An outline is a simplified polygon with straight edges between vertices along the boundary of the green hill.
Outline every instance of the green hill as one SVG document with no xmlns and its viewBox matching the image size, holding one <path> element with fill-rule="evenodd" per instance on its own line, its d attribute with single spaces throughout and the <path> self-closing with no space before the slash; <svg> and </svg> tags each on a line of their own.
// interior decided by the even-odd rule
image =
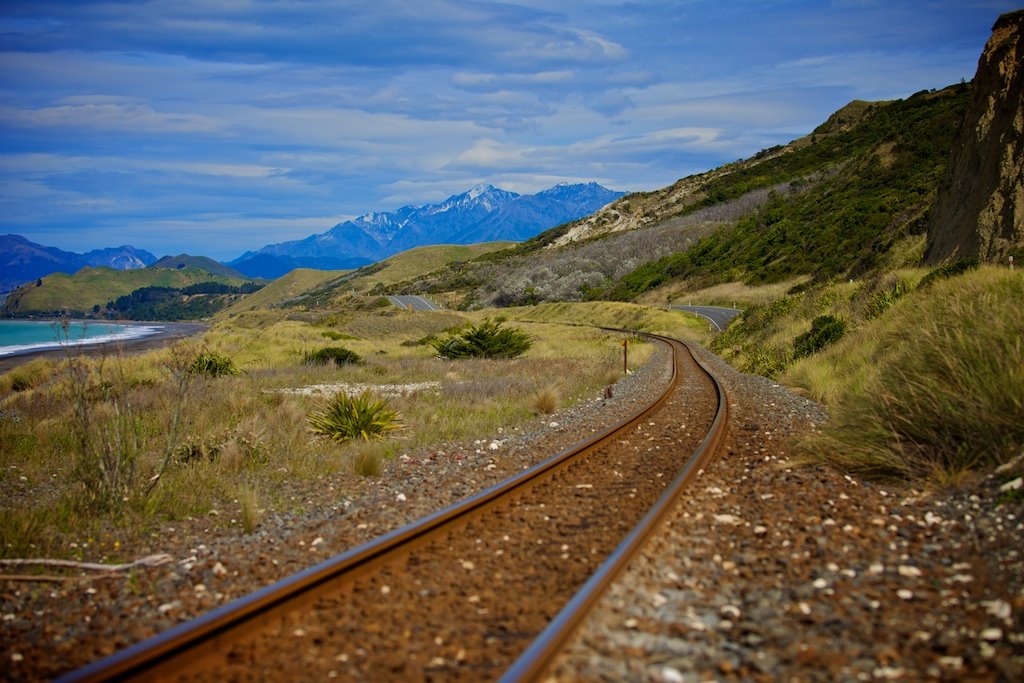
<svg viewBox="0 0 1024 683">
<path fill-rule="evenodd" d="M 357 287 L 371 288 L 377 285 L 390 285 L 413 280 L 446 266 L 455 265 L 471 260 L 486 254 L 506 249 L 515 245 L 515 242 L 500 241 L 470 245 L 439 245 L 419 247 L 400 253 L 371 266 L 356 271 L 352 280 Z"/>
<path fill-rule="evenodd" d="M 156 269 L 173 269 L 196 268 L 219 276 L 244 280 L 250 279 L 243 274 L 231 267 L 204 256 L 193 256 L 185 254 L 174 256 L 165 256 L 147 268 Z"/>
<path fill-rule="evenodd" d="M 241 286 L 250 280 L 242 278 L 233 278 L 212 274 L 208 271 L 193 267 L 185 267 L 180 269 L 150 268 L 120 271 L 104 267 L 87 267 L 72 275 L 56 273 L 20 287 L 9 295 L 4 305 L 3 314 L 14 316 L 63 314 L 84 315 L 106 307 L 107 303 L 145 287 L 166 287 L 179 289 L 200 284 L 213 282 L 231 286 Z"/>
<path fill-rule="evenodd" d="M 328 271 L 298 268 L 272 281 L 260 290 L 246 297 L 224 311 L 228 314 L 282 306 L 295 299 L 332 281 L 339 279 L 352 271 Z"/>
</svg>

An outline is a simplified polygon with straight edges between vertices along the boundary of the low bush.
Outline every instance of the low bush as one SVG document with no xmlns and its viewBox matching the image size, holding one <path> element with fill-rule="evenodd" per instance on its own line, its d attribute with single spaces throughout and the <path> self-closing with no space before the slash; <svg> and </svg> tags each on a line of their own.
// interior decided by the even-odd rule
<svg viewBox="0 0 1024 683">
<path fill-rule="evenodd" d="M 918 286 L 922 288 L 930 286 L 936 281 L 960 275 L 971 270 L 975 270 L 979 268 L 979 262 L 977 258 L 969 258 L 967 259 L 962 259 L 937 267 L 924 276 L 921 280 Z"/>
<path fill-rule="evenodd" d="M 846 325 L 842 320 L 830 315 L 823 315 L 815 318 L 812 322 L 811 330 L 798 336 L 794 341 L 794 358 L 806 357 L 839 340 L 846 333 Z"/>
<path fill-rule="evenodd" d="M 224 376 L 232 376 L 238 374 L 238 370 L 231 358 L 213 351 L 205 350 L 198 355 L 192 363 L 191 368 L 192 374 L 199 375 L 205 375 L 214 378 Z"/>
<path fill-rule="evenodd" d="M 792 360 L 791 355 L 784 350 L 770 346 L 756 346 L 746 351 L 745 360 L 742 366 L 742 371 L 771 378 L 776 378 L 784 372 Z"/>
<path fill-rule="evenodd" d="M 522 355 L 532 346 L 532 339 L 520 329 L 503 326 L 504 318 L 487 319 L 480 324 L 471 326 L 460 333 L 441 339 L 430 342 L 441 357 L 453 360 L 467 358 L 513 358 Z"/>
<path fill-rule="evenodd" d="M 371 392 L 364 392 L 356 396 L 339 393 L 322 405 L 320 409 L 309 414 L 308 421 L 313 431 L 334 441 L 341 442 L 357 439 L 367 441 L 377 438 L 382 438 L 386 433 L 399 427 L 399 414 L 388 406 L 387 400 L 376 398 Z"/>
<path fill-rule="evenodd" d="M 324 365 L 333 362 L 336 366 L 341 366 L 349 364 L 358 364 L 362 362 L 361 357 L 355 352 L 343 347 L 328 347 L 305 353 L 304 358 L 304 362 L 308 365 Z"/>
</svg>

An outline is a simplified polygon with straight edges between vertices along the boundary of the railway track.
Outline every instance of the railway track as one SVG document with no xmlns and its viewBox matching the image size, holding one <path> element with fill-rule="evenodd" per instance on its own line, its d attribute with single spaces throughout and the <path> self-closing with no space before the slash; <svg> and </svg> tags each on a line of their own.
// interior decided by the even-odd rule
<svg viewBox="0 0 1024 683">
<path fill-rule="evenodd" d="M 673 372 L 664 392 L 638 413 L 494 487 L 171 630 L 63 677 L 67 681 L 147 680 L 297 680 L 328 677 L 343 680 L 531 680 L 539 677 L 583 615 L 671 506 L 672 501 L 708 458 L 724 427 L 726 399 L 719 384 L 694 359 L 682 342 L 656 337 L 672 349 Z"/>
</svg>

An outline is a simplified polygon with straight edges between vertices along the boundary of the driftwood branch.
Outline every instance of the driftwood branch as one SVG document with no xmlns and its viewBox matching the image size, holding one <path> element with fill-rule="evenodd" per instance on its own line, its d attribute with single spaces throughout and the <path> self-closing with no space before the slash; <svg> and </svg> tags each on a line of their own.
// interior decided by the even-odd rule
<svg viewBox="0 0 1024 683">
<path fill-rule="evenodd" d="M 120 564 L 112 564 L 81 562 L 69 560 L 55 559 L 0 559 L 0 566 L 32 566 L 63 567 L 75 569 L 109 572 L 124 571 L 141 566 L 154 567 L 173 562 L 173 558 L 167 554 L 156 554 L 141 558 L 132 562 Z"/>
</svg>

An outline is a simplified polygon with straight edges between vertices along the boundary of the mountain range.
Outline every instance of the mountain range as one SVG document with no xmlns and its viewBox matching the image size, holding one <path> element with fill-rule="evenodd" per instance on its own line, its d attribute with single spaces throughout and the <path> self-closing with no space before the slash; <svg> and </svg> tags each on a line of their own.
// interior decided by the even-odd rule
<svg viewBox="0 0 1024 683">
<path fill-rule="evenodd" d="M 329 269 L 347 269 L 378 261 L 414 247 L 435 244 L 470 244 L 501 240 L 522 241 L 550 228 L 590 214 L 624 195 L 593 182 L 577 184 L 563 183 L 533 195 L 521 195 L 486 184 L 478 185 L 463 193 L 452 196 L 438 204 L 407 206 L 388 212 L 373 212 L 336 225 L 328 231 L 299 240 L 267 245 L 258 250 L 246 253 L 228 264 L 247 276 L 271 278 L 277 277 L 297 267 Z"/>
<path fill-rule="evenodd" d="M 120 270 L 127 270 L 146 267 L 156 262 L 157 258 L 147 251 L 126 245 L 113 248 L 96 249 L 83 254 L 69 252 L 35 243 L 19 235 L 0 235 L 0 295 L 12 290 L 18 285 L 57 272 L 72 274 L 87 266 L 97 267 L 102 266 Z"/>
</svg>

